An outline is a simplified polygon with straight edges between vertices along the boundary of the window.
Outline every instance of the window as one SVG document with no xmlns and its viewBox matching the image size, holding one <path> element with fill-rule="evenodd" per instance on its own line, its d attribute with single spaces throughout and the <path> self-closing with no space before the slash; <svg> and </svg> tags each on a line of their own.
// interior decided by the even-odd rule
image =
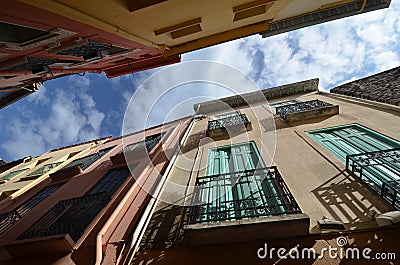
<svg viewBox="0 0 400 265">
<path fill-rule="evenodd" d="M 82 171 L 89 167 L 91 165 L 95 162 L 105 154 L 109 152 L 114 147 L 110 147 L 99 151 L 99 152 L 83 157 L 73 161 L 61 169 L 62 170 L 70 169 L 70 168 L 78 166 L 80 167 Z"/>
<path fill-rule="evenodd" d="M 19 237 L 20 240 L 24 239 L 42 237 L 65 234 L 69 234 L 72 239 L 76 242 L 82 235 L 85 229 L 102 209 L 108 204 L 111 199 L 111 197 L 115 192 L 130 175 L 130 170 L 126 167 L 111 170 L 101 179 L 83 196 L 65 200 L 59 202 L 51 209 L 31 227 L 21 235 Z"/>
<path fill-rule="evenodd" d="M 240 111 L 232 111 L 234 112 L 222 113 L 224 114 L 215 115 L 215 119 L 223 119 L 225 118 L 237 116 L 241 114 Z"/>
<path fill-rule="evenodd" d="M 160 134 L 156 134 L 148 136 L 145 139 L 145 141 L 138 142 L 136 143 L 130 144 L 125 147 L 124 148 L 122 152 L 128 152 L 132 151 L 136 149 L 146 148 L 147 150 L 147 152 L 151 152 L 155 146 L 161 139 L 163 137 L 164 133 L 158 133 Z"/>
<path fill-rule="evenodd" d="M 130 174 L 129 168 L 128 167 L 124 167 L 119 169 L 114 170 L 110 170 L 107 174 L 92 187 L 87 193 L 88 194 L 102 193 L 105 192 L 109 194 L 111 196 L 125 180 Z M 136 167 L 136 163 L 135 165 L 131 165 L 132 169 Z"/>
<path fill-rule="evenodd" d="M 300 101 L 296 99 L 290 99 L 292 100 L 287 100 L 273 103 L 269 104 L 270 107 L 274 109 L 276 109 L 278 107 L 294 104 L 301 102 L 302 101 Z"/>
<path fill-rule="evenodd" d="M 163 133 L 159 133 L 159 134 L 152 135 L 145 138 L 145 143 L 147 151 L 150 152 L 161 139 L 163 135 Z"/>
<path fill-rule="evenodd" d="M 279 173 L 276 167 L 272 167 L 266 168 L 253 141 L 237 145 L 214 148 L 209 151 L 209 157 L 206 176 L 197 179 L 193 196 L 193 205 L 189 219 L 189 223 L 205 223 L 222 221 L 246 219 L 301 212 L 299 208 Z"/>
<path fill-rule="evenodd" d="M 400 142 L 379 133 L 357 124 L 351 124 L 342 126 L 329 128 L 307 132 L 310 136 L 336 156 L 343 161 L 346 161 L 346 167 L 351 173 L 377 192 L 382 197 L 400 210 Z"/>
<path fill-rule="evenodd" d="M 55 41 L 75 34 L 74 32 L 69 31 L 57 28 L 53 30 L 48 31 L 26 27 L 18 25 L 8 23 L 4 22 L 0 22 L 0 43 L 4 43 L 6 49 L 11 49 L 20 50 L 29 49 L 44 44 L 49 44 Z"/>
<path fill-rule="evenodd" d="M 42 175 L 46 173 L 56 167 L 62 163 L 63 162 L 57 162 L 55 163 L 47 164 L 36 170 L 27 175 L 28 176 L 33 176 Z"/>
<path fill-rule="evenodd" d="M 27 170 L 29 168 L 24 168 L 26 169 L 17 170 L 9 173 L 1 177 L 2 180 L 9 180 L 14 177 Z"/>
<path fill-rule="evenodd" d="M 6 230 L 24 216 L 33 208 L 53 193 L 61 187 L 65 183 L 60 183 L 55 185 L 49 186 L 43 189 L 21 205 L 13 210 L 12 211 L 0 214 L 0 234 Z"/>
<path fill-rule="evenodd" d="M 17 25 L 15 25 L 3 22 L 0 22 L 0 42 L 13 43 L 17 43 L 19 44 L 27 42 L 33 39 L 36 39 L 48 35 L 48 32 L 46 31 L 30 28 Z"/>
<path fill-rule="evenodd" d="M 307 132 L 309 135 L 320 144 L 326 148 L 337 157 L 343 161 L 345 161 L 347 155 L 376 151 L 395 148 L 400 148 L 400 142 L 385 136 L 379 133 L 357 124 L 350 124 L 341 126 L 322 129 Z"/>
</svg>

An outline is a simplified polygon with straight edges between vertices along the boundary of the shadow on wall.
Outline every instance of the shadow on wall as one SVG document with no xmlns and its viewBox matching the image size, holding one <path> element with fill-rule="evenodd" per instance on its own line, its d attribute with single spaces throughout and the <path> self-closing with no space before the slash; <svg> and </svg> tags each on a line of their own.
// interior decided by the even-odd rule
<svg viewBox="0 0 400 265">
<path fill-rule="evenodd" d="M 385 212 L 392 209 L 382 201 L 371 191 L 365 187 L 356 179 L 352 177 L 344 170 L 343 170 L 316 188 L 312 192 L 334 220 L 339 220 L 345 223 L 356 225 L 356 223 L 372 221 L 368 216 L 368 215 L 371 210 L 376 210 L 379 212 Z"/>
<path fill-rule="evenodd" d="M 161 209 L 155 212 L 147 228 L 141 243 L 141 249 L 162 249 L 171 247 L 175 243 L 177 236 L 179 232 L 179 226 L 182 215 L 182 211 L 183 207 L 176 205 L 171 205 L 164 203 L 160 203 L 165 206 Z"/>
<path fill-rule="evenodd" d="M 176 247 L 168 249 L 158 249 L 145 252 L 143 250 L 137 255 L 133 264 L 189 264 L 193 265 L 214 264 L 295 264 L 300 265 L 323 264 L 339 264 L 343 265 L 352 264 L 395 264 L 394 258 L 380 261 L 374 259 L 373 261 L 364 259 L 362 255 L 363 248 L 369 248 L 372 250 L 369 254 L 371 258 L 377 253 L 394 253 L 397 258 L 400 254 L 400 249 L 396 248 L 397 239 L 400 235 L 399 225 L 375 231 L 355 232 L 344 237 L 347 242 L 343 247 L 339 246 L 337 242 L 339 235 L 337 234 L 313 235 L 302 237 L 261 241 L 255 241 L 236 244 L 193 247 Z M 277 251 L 281 247 L 287 252 L 292 249 L 298 250 L 291 253 L 294 258 L 292 258 L 287 255 L 283 258 L 278 258 Z M 260 258 L 257 256 L 258 250 L 261 248 L 265 249 L 267 256 Z M 357 248 L 359 251 L 359 255 L 352 251 L 345 251 L 349 249 Z M 315 255 L 307 250 L 311 249 L 315 250 Z M 327 251 L 332 248 L 332 252 Z"/>
<path fill-rule="evenodd" d="M 198 148 L 200 144 L 201 139 L 205 138 L 206 132 L 205 130 L 193 134 L 189 135 L 185 143 L 181 148 L 181 152 L 184 154 Z"/>
</svg>

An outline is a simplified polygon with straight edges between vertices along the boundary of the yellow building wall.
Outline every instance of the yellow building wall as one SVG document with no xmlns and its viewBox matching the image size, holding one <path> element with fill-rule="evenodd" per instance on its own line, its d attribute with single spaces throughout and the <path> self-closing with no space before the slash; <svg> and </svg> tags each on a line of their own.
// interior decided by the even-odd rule
<svg viewBox="0 0 400 265">
<path fill-rule="evenodd" d="M 49 177 L 49 175 L 59 170 L 74 160 L 85 156 L 89 151 L 100 143 L 104 142 L 105 140 L 100 141 L 94 141 L 74 146 L 54 150 L 33 158 L 26 162 L 12 168 L 7 171 L 0 174 L 0 178 L 6 175 L 10 172 L 27 168 L 27 170 L 17 175 L 0 185 L 0 191 L 3 195 L 0 205 L 19 196 L 42 181 Z M 41 168 L 46 165 L 55 163 L 61 163 L 59 164 L 43 174 L 32 176 L 28 176 L 33 172 Z"/>
</svg>

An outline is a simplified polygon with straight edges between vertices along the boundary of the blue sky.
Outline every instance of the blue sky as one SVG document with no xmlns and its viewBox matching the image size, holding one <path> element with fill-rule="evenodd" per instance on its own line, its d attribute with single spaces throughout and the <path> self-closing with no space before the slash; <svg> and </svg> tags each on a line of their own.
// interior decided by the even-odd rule
<svg viewBox="0 0 400 265">
<path fill-rule="evenodd" d="M 182 55 L 182 61 L 201 60 L 209 60 L 223 63 L 236 68 L 252 79 L 261 89 L 314 78 L 320 78 L 320 89 L 327 90 L 341 84 L 399 66 L 400 62 L 400 8 L 399 1 L 392 1 L 390 8 L 347 18 L 263 39 L 259 34 Z M 70 76 L 46 82 L 39 91 L 1 110 L 0 115 L 1 130 L 0 157 L 9 161 L 30 155 L 35 156 L 55 148 L 110 135 L 115 136 L 121 135 L 123 117 L 131 96 L 143 81 L 160 69 L 160 68 L 111 79 L 107 79 L 105 75 L 92 74 Z M 149 126 L 163 122 L 163 116 L 156 113 L 163 113 L 163 105 L 173 105 L 182 102 L 182 98 L 171 93 L 159 101 L 151 116 Z M 218 91 L 203 87 L 210 97 L 218 97 L 228 95 L 228 91 L 222 90 Z M 198 89 L 186 89 L 185 95 L 188 99 L 199 96 Z M 176 116 L 190 114 L 192 101 L 188 101 L 185 108 Z"/>
</svg>

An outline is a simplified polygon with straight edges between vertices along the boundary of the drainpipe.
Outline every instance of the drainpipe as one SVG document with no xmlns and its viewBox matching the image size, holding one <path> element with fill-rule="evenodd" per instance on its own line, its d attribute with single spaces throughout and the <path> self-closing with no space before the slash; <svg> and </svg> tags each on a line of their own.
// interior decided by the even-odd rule
<svg viewBox="0 0 400 265">
<path fill-rule="evenodd" d="M 112 214 L 96 237 L 96 258 L 95 265 L 101 265 L 103 257 L 102 246 L 103 237 L 120 212 L 123 207 L 130 198 L 131 195 L 137 186 L 139 184 L 135 183 L 129 190 Z M 188 133 L 189 127 L 185 134 L 180 143 L 177 147 L 174 154 L 163 175 L 159 185 L 157 187 L 155 194 L 158 194 L 161 188 L 160 184 L 165 182 L 166 177 L 172 165 L 176 158 L 178 151 L 180 150 L 179 147 L 182 143 L 182 140 L 186 139 Z M 140 221 L 139 226 L 142 222 L 143 217 Z M 147 210 L 146 207 L 145 214 Z M 175 127 L 178 128 L 180 127 Z"/>
<path fill-rule="evenodd" d="M 121 28 L 106 21 L 84 12 L 81 10 L 66 4 L 57 0 L 53 0 L 52 2 L 57 5 L 62 9 L 67 10 L 80 16 L 85 18 L 96 22 L 96 23 L 101 25 L 101 29 L 111 32 L 116 32 L 122 34 L 120 35 L 125 35 L 126 38 L 144 45 L 157 48 L 159 52 L 164 52 L 164 51 L 169 49 L 170 48 L 164 45 L 159 45 L 148 40 L 138 36 L 132 33 L 122 29 Z"/>
<path fill-rule="evenodd" d="M 148 226 L 151 218 L 155 212 L 156 204 L 159 200 L 161 195 L 161 191 L 171 170 L 173 165 L 174 165 L 180 150 L 180 146 L 182 146 L 188 137 L 189 133 L 192 128 L 194 123 L 194 119 L 192 118 L 188 127 L 185 133 L 175 151 L 162 177 L 155 190 L 154 197 L 152 197 L 147 206 L 132 236 L 132 239 L 138 238 L 136 240 L 132 240 L 131 246 L 129 251 L 123 263 L 125 265 L 128 258 L 129 260 L 128 264 L 130 264 L 133 258 L 139 247 L 140 242 L 143 237 L 144 233 Z"/>
</svg>

